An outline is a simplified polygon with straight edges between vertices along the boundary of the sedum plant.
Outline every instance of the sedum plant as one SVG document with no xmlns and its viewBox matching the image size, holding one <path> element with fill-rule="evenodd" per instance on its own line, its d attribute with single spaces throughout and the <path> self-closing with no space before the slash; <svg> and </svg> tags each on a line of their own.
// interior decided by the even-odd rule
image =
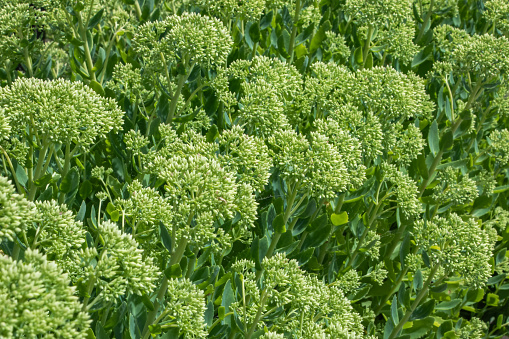
<svg viewBox="0 0 509 339">
<path fill-rule="evenodd" d="M 314 0 L 271 1 L 145 0 L 28 1 L 0 0 L 0 281 L 0 338 L 209 338 L 216 339 L 267 338 L 470 338 L 503 339 L 509 327 L 509 237 L 508 78 L 507 5 L 499 0 L 346 1 Z"/>
</svg>

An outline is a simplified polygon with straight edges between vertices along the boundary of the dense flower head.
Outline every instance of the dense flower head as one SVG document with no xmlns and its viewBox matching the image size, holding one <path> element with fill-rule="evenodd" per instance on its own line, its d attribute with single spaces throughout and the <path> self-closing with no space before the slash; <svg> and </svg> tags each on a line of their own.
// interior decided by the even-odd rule
<svg viewBox="0 0 509 339">
<path fill-rule="evenodd" d="M 31 223 L 37 219 L 37 212 L 33 203 L 28 201 L 22 196 L 16 193 L 14 187 L 8 179 L 0 175 L 0 240 L 5 238 L 13 242 L 17 234 L 31 226 Z"/>
<path fill-rule="evenodd" d="M 398 170 L 398 169 L 394 164 L 383 163 L 382 167 L 384 179 L 393 185 L 395 189 L 396 199 L 403 213 L 408 216 L 415 216 L 419 214 L 421 209 L 421 204 L 417 198 L 418 190 L 416 183 L 409 175 Z"/>
<path fill-rule="evenodd" d="M 509 162 L 509 129 L 503 129 L 501 130 L 496 130 L 492 132 L 489 136 L 490 146 L 490 152 L 493 156 L 497 162 L 504 166 Z"/>
<path fill-rule="evenodd" d="M 74 213 L 67 209 L 66 205 L 59 205 L 55 200 L 50 201 L 36 202 L 38 216 L 32 248 L 37 248 L 44 252 L 49 258 L 53 260 L 67 273 L 69 273 L 71 280 L 74 280 L 77 267 L 77 262 L 81 260 L 78 254 L 79 248 L 80 250 L 85 242 L 85 236 L 86 230 L 81 221 L 76 221 Z"/>
<path fill-rule="evenodd" d="M 107 221 L 98 226 L 98 231 L 104 241 L 99 254 L 96 247 L 88 248 L 81 251 L 80 255 L 82 259 L 81 263 L 83 270 L 76 273 L 77 276 L 81 275 L 86 282 L 95 282 L 95 286 L 99 289 L 101 298 L 106 301 L 113 301 L 118 297 L 130 293 L 141 295 L 150 293 L 155 287 L 155 283 L 159 276 L 159 273 L 156 267 L 152 265 L 149 258 L 143 258 L 143 250 L 139 249 L 136 241 L 131 234 L 123 233 L 116 224 Z"/>
<path fill-rule="evenodd" d="M 405 21 L 411 15 L 412 3 L 410 0 L 399 1 L 401 0 L 365 0 L 361 1 L 347 0 L 342 8 L 349 18 L 356 20 L 359 25 L 363 26 L 370 25 L 374 26 L 397 25 Z"/>
<path fill-rule="evenodd" d="M 163 319 L 168 323 L 176 325 L 179 329 L 179 335 L 182 334 L 187 338 L 206 338 L 204 314 L 206 309 L 205 299 L 203 291 L 197 288 L 190 280 L 186 279 L 176 280 L 178 279 L 170 279 L 168 282 L 168 288 L 167 292 L 168 300 L 163 312 L 168 315 Z"/>
<path fill-rule="evenodd" d="M 107 99 L 99 95 L 81 82 L 71 82 L 63 79 L 53 80 L 43 80 L 32 78 L 19 78 L 9 87 L 0 88 L 0 106 L 4 108 L 6 114 L 10 120 L 12 132 L 19 136 L 23 136 L 27 125 L 31 125 L 42 140 L 65 144 L 72 143 L 88 148 L 98 138 L 105 137 L 108 132 L 119 129 L 122 124 L 123 113 L 117 106 L 116 102 L 112 99 Z"/>
<path fill-rule="evenodd" d="M 443 25 L 436 28 L 435 38 L 438 46 L 443 54 L 441 61 L 450 63 L 454 72 L 460 75 L 467 73 L 478 76 L 478 81 L 489 81 L 502 75 L 506 74 L 509 70 L 509 61 L 503 56 L 509 54 L 509 41 L 504 37 L 498 38 L 489 34 L 471 36 L 466 31 L 447 25 Z"/>
<path fill-rule="evenodd" d="M 5 338 L 19 338 L 23 337 L 38 338 L 87 338 L 86 332 L 89 325 L 89 315 L 81 310 L 82 306 L 75 294 L 75 287 L 69 286 L 69 279 L 54 262 L 48 261 L 46 257 L 38 252 L 27 249 L 24 261 L 14 261 L 9 257 L 0 255 L 0 337 Z"/>
<path fill-rule="evenodd" d="M 311 334 L 306 331 L 311 327 L 320 332 L 329 333 L 335 338 L 361 338 L 364 329 L 361 323 L 362 319 L 359 314 L 354 311 L 348 299 L 344 296 L 343 291 L 336 286 L 327 285 L 316 277 L 301 270 L 295 260 L 288 260 L 283 254 L 279 253 L 262 261 L 264 269 L 260 285 L 261 289 L 256 285 L 256 278 L 253 272 L 254 263 L 244 260 L 234 263 L 233 268 L 241 277 L 246 295 L 250 295 L 250 302 L 253 306 L 247 306 L 247 314 L 243 311 L 242 302 L 236 302 L 231 305 L 241 320 L 251 324 L 259 306 L 268 310 L 274 307 L 282 307 L 287 311 L 274 319 L 261 319 L 258 327 L 267 326 L 272 323 L 277 332 L 296 335 L 305 338 L 312 338 Z M 333 318 L 333 322 L 326 321 Z"/>
<path fill-rule="evenodd" d="M 509 28 L 509 17 L 508 19 L 509 11 L 509 3 L 504 0 L 486 0 L 484 3 L 485 8 L 485 12 L 483 13 L 487 20 L 491 21 L 495 26 L 500 28 L 505 29 Z"/>
<path fill-rule="evenodd" d="M 159 53 L 163 54 L 167 62 L 172 61 L 187 62 L 199 64 L 207 67 L 213 65 L 224 65 L 231 49 L 233 42 L 228 32 L 220 20 L 194 13 L 185 12 L 181 15 L 176 15 L 168 16 L 165 20 L 158 22 L 149 22 L 139 27 L 133 40 L 133 48 L 146 59 L 151 62 L 161 62 Z"/>
<path fill-rule="evenodd" d="M 264 10 L 265 4 L 265 0 L 244 1 L 234 0 L 191 0 L 190 3 L 195 6 L 198 6 L 212 15 L 227 20 L 237 17 L 247 21 L 254 21 L 259 19 Z"/>
<path fill-rule="evenodd" d="M 264 80 L 260 79 L 255 83 L 242 83 L 242 90 L 243 94 L 238 103 L 239 108 L 235 124 L 241 125 L 245 127 L 249 133 L 263 137 L 270 135 L 278 130 L 284 129 L 290 127 L 284 113 L 284 105 L 279 96 L 276 89 L 269 84 Z"/>
<path fill-rule="evenodd" d="M 274 153 L 274 165 L 280 172 L 281 177 L 288 183 L 295 185 L 310 193 L 310 195 L 319 198 L 330 198 L 335 197 L 337 193 L 345 190 L 350 180 L 349 174 L 343 160 L 342 156 L 326 136 L 317 132 L 311 132 L 311 143 L 303 136 L 292 130 L 275 132 L 273 136 L 268 138 L 268 142 Z"/>
<path fill-rule="evenodd" d="M 462 276 L 467 284 L 477 288 L 483 287 L 488 279 L 491 275 L 492 268 L 490 262 L 497 237 L 496 231 L 488 225 L 481 226 L 476 220 L 472 219 L 464 220 L 454 213 L 446 217 L 435 217 L 429 221 L 419 220 L 415 222 L 413 233 L 416 244 L 424 251 L 427 251 L 433 265 L 440 265 L 444 269 L 446 274 L 456 274 Z"/>
<path fill-rule="evenodd" d="M 259 137 L 247 135 L 240 126 L 233 126 L 230 130 L 226 130 L 218 137 L 219 150 L 220 154 L 218 160 L 226 170 L 237 174 L 237 181 L 247 183 L 257 190 L 262 191 L 264 187 L 268 182 L 272 165 L 272 160 L 269 155 L 269 151 L 263 140 Z"/>
<path fill-rule="evenodd" d="M 444 205 L 450 202 L 454 205 L 468 204 L 474 201 L 479 195 L 476 182 L 467 176 L 460 176 L 457 170 L 452 167 L 448 167 L 443 171 L 439 172 L 436 179 L 439 181 L 438 185 L 433 188 L 433 199 L 439 203 Z"/>
<path fill-rule="evenodd" d="M 31 39 L 36 29 L 40 29 L 46 26 L 46 12 L 32 6 L 28 2 L 8 1 L 2 0 L 0 3 L 0 63 L 10 60 L 14 62 L 21 60 L 23 57 L 23 39 Z M 35 52 L 40 50 L 44 43 L 39 39 L 35 39 L 31 44 L 30 49 Z"/>
<path fill-rule="evenodd" d="M 384 144 L 386 150 L 390 152 L 395 163 L 400 165 L 407 166 L 422 153 L 425 145 L 425 141 L 419 128 L 412 124 L 409 124 L 405 129 L 404 125 L 399 122 L 388 127 L 388 130 L 386 130 Z"/>
</svg>

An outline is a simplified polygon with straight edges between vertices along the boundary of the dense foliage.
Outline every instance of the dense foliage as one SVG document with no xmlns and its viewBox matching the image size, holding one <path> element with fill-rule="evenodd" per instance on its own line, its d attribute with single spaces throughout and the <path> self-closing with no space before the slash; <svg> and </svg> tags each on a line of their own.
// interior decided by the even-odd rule
<svg viewBox="0 0 509 339">
<path fill-rule="evenodd" d="M 462 338 L 503 338 L 509 331 L 509 0 L 0 0 L 0 338 L 271 338 Z"/>
</svg>

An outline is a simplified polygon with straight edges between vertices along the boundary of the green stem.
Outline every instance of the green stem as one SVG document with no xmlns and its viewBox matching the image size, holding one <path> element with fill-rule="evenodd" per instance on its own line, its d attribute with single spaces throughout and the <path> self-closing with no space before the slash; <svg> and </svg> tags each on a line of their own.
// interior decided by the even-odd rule
<svg viewBox="0 0 509 339">
<path fill-rule="evenodd" d="M 81 14 L 77 14 L 78 21 L 78 25 L 80 33 L 81 38 L 84 43 L 84 48 L 86 65 L 88 73 L 91 78 L 91 80 L 96 81 L 96 78 L 95 73 L 93 70 L 93 63 L 90 51 L 90 46 L 88 45 L 88 41 L 86 31 L 82 21 Z"/>
<path fill-rule="evenodd" d="M 10 169 L 16 186 L 19 194 L 25 194 L 24 189 L 23 191 L 22 187 L 18 181 L 15 169 L 14 168 L 10 159 L 10 158 L 5 150 L 2 146 L 0 146 L 0 150 L 3 154 L 8 164 Z"/>
<path fill-rule="evenodd" d="M 27 69 L 28 72 L 30 77 L 33 77 L 33 69 L 32 60 L 29 54 L 28 47 L 24 47 L 23 49 L 23 53 Z M 18 30 L 18 35 L 22 41 L 24 38 L 24 36 L 22 31 L 20 27 Z"/>
<path fill-rule="evenodd" d="M 422 299 L 427 293 L 430 285 L 440 265 L 438 264 L 432 268 L 428 277 L 419 293 L 417 294 L 416 298 L 409 309 L 407 311 L 404 316 L 399 322 L 396 328 L 394 328 L 390 335 L 388 339 L 394 339 L 398 334 L 409 319 L 412 314 L 419 304 Z"/>
<path fill-rule="evenodd" d="M 44 140 L 43 145 L 43 146 L 39 153 L 38 160 L 34 175 L 33 174 L 33 179 L 34 180 L 29 183 L 30 187 L 28 196 L 28 200 L 32 201 L 34 200 L 37 189 L 35 182 L 37 180 L 41 177 L 42 173 L 43 166 L 46 155 L 49 148 L 49 142 L 45 141 Z M 49 159 L 46 161 L 49 162 Z"/>
<path fill-rule="evenodd" d="M 168 285 L 168 279 L 163 274 L 163 279 L 159 289 L 157 293 L 156 300 L 154 304 L 154 310 L 148 313 L 143 332 L 142 337 L 145 337 L 149 330 L 148 326 L 153 324 L 155 318 L 157 314 L 159 306 L 163 301 L 167 291 Z M 184 253 L 188 243 L 188 239 L 182 238 L 179 242 L 178 246 L 175 251 L 171 256 L 168 266 L 170 267 L 180 262 Z"/>
<path fill-rule="evenodd" d="M 368 55 L 370 48 L 372 36 L 374 31 L 374 28 L 371 24 L 368 29 L 367 35 L 365 43 L 363 50 L 363 56 L 362 54 L 363 59 L 362 68 L 364 68 L 367 60 Z"/>
<path fill-rule="evenodd" d="M 190 75 L 194 67 L 194 62 L 189 68 L 186 73 L 187 74 L 180 74 L 178 78 L 178 81 L 176 90 L 174 94 L 170 103 L 169 110 L 166 121 L 167 124 L 171 123 L 175 114 L 176 109 L 179 97 L 186 81 Z"/>
<path fill-rule="evenodd" d="M 260 301 L 260 305 L 252 325 L 251 326 L 245 338 L 246 339 L 250 339 L 254 332 L 256 328 L 256 326 L 262 317 L 263 311 L 268 294 L 267 289 L 269 287 L 265 287 L 267 288 L 262 292 L 262 295 Z"/>
<path fill-rule="evenodd" d="M 294 48 L 295 41 L 298 27 L 298 22 L 301 9 L 302 5 L 301 0 L 297 0 L 296 3 L 295 7 L 295 11 L 293 21 L 293 25 L 292 32 L 290 37 L 289 48 L 288 55 L 289 53 L 290 58 L 288 61 L 289 64 L 292 64 L 293 60 Z"/>
<path fill-rule="evenodd" d="M 138 2 L 138 0 L 135 0 L 134 2 L 135 12 L 136 10 L 136 15 L 138 19 L 139 20 L 141 21 L 142 16 L 142 12 L 140 6 Z"/>
<path fill-rule="evenodd" d="M 415 41 L 417 43 L 420 41 L 423 36 L 425 32 L 425 30 L 429 23 L 432 13 L 434 5 L 434 0 L 431 0 L 430 2 L 430 6 L 422 25 L 419 31 L 419 33 Z"/>
</svg>

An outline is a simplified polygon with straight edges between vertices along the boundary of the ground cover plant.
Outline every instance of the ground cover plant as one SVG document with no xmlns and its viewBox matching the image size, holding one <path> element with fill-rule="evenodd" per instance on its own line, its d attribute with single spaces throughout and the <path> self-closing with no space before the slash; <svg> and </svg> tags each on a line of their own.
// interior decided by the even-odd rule
<svg viewBox="0 0 509 339">
<path fill-rule="evenodd" d="M 431 338 L 506 338 L 509 331 L 509 1 L 501 0 L 0 0 L 0 338 L 266 338 Z"/>
</svg>

